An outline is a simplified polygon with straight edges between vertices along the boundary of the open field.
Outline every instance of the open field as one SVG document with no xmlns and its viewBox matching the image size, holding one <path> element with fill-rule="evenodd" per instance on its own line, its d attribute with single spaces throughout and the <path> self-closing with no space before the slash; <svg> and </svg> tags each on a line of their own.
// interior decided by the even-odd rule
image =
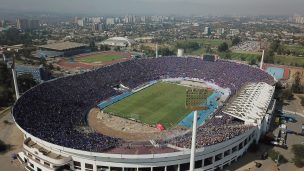
<svg viewBox="0 0 304 171">
<path fill-rule="evenodd" d="M 119 55 L 114 55 L 114 54 L 112 55 L 108 54 L 110 55 L 95 54 L 95 55 L 83 57 L 78 60 L 81 62 L 88 63 L 103 62 L 108 62 L 120 59 L 125 58 L 125 56 Z"/>
<path fill-rule="evenodd" d="M 123 100 L 112 105 L 105 109 L 105 112 L 125 118 L 132 118 L 138 120 L 142 122 L 150 125 L 154 125 L 160 122 L 167 129 L 176 125 L 189 114 L 191 110 L 185 108 L 186 91 L 186 87 L 174 84 L 166 83 L 158 83 L 141 91 Z"/>
<path fill-rule="evenodd" d="M 284 45 L 283 48 L 290 51 L 292 53 L 296 56 L 301 56 L 299 55 L 304 56 L 304 46 L 298 45 Z"/>
<path fill-rule="evenodd" d="M 258 58 L 262 56 L 260 54 L 250 53 L 245 53 L 235 52 L 231 52 L 231 58 L 234 59 L 246 60 L 249 61 L 253 59 L 260 59 Z"/>
<path fill-rule="evenodd" d="M 288 56 L 281 55 L 277 55 L 276 57 L 275 55 L 275 63 L 278 64 L 285 65 L 298 66 L 302 66 L 300 67 L 304 66 L 304 57 Z"/>
</svg>

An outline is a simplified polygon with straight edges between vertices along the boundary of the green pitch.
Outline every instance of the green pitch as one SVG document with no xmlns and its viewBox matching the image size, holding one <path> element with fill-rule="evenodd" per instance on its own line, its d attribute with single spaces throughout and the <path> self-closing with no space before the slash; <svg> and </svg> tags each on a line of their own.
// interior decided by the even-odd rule
<svg viewBox="0 0 304 171">
<path fill-rule="evenodd" d="M 151 86 L 128 97 L 106 108 L 105 112 L 121 117 L 130 119 L 132 118 L 151 125 L 155 125 L 156 123 L 160 123 L 164 125 L 166 129 L 176 125 L 189 114 L 191 110 L 185 108 L 186 92 L 186 87 L 174 84 L 161 82 Z"/>
<path fill-rule="evenodd" d="M 81 62 L 87 63 L 102 62 L 108 62 L 120 59 L 125 58 L 125 56 L 119 55 L 103 55 L 98 54 L 94 55 L 85 57 L 82 57 L 78 60 Z"/>
</svg>

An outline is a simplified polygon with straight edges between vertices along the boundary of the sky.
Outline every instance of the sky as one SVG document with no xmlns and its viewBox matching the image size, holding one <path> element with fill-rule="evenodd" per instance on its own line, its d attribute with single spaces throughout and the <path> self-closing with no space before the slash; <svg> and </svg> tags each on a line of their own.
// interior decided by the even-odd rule
<svg viewBox="0 0 304 171">
<path fill-rule="evenodd" d="M 41 11 L 59 13 L 87 14 L 108 15 L 140 14 L 159 15 L 214 15 L 216 16 L 223 15 L 288 15 L 299 14 L 304 15 L 304 0 L 0 0 L 0 8 L 4 9 L 24 11 L 34 11 L 32 12 Z"/>
</svg>

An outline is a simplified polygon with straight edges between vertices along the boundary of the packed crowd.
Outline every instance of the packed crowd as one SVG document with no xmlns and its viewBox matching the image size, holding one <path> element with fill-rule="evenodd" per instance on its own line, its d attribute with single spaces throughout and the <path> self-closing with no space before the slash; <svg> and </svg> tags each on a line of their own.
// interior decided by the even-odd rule
<svg viewBox="0 0 304 171">
<path fill-rule="evenodd" d="M 58 145 L 81 150 L 99 152 L 104 152 L 114 147 L 120 146 L 124 140 L 111 137 L 94 132 L 85 132 L 76 128 L 88 127 L 87 119 L 87 115 L 90 109 L 96 106 L 99 102 L 121 93 L 112 87 L 120 83 L 130 88 L 134 88 L 149 81 L 156 80 L 163 78 L 170 78 L 185 77 L 202 79 L 216 84 L 224 88 L 230 88 L 233 95 L 245 82 L 265 82 L 271 84 L 275 83 L 273 78 L 265 72 L 249 66 L 221 60 L 214 62 L 210 62 L 195 58 L 161 57 L 163 58 L 152 58 L 133 60 L 116 64 L 78 75 L 66 77 L 43 83 L 30 90 L 21 97 L 16 103 L 13 110 L 14 117 L 19 126 L 29 133 L 41 139 Z M 238 135 L 247 130 L 247 127 L 235 127 L 227 129 L 224 124 L 233 122 L 230 116 L 222 114 L 227 119 L 211 119 L 204 125 L 198 129 L 198 135 L 200 135 L 198 141 L 199 146 L 209 145 L 220 142 Z M 180 146 L 189 146 L 188 140 L 189 135 L 185 135 L 174 140 Z M 213 127 L 220 124 L 223 127 Z M 209 124 L 214 126 L 208 128 Z"/>
<path fill-rule="evenodd" d="M 213 118 L 209 120 L 204 124 L 197 129 L 196 145 L 198 149 L 199 148 L 204 146 L 208 146 L 216 144 L 230 139 L 236 136 L 240 135 L 244 133 L 254 127 L 251 125 L 244 125 L 243 121 L 241 121 L 219 111 L 213 115 Z M 185 135 L 179 136 L 169 140 L 164 141 L 163 143 L 168 143 L 184 148 L 191 148 L 191 143 L 192 133 L 190 132 L 186 134 Z"/>
</svg>

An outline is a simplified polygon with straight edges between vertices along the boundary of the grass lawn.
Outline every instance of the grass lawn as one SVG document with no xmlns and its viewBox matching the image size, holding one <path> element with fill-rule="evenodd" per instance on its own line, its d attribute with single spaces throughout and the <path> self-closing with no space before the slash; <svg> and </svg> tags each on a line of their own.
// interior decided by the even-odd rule
<svg viewBox="0 0 304 171">
<path fill-rule="evenodd" d="M 299 55 L 303 55 L 304 53 L 304 47 L 300 45 L 286 45 L 282 46 L 286 49 L 287 49 L 293 52 L 297 52 Z"/>
<path fill-rule="evenodd" d="M 82 62 L 87 63 L 102 62 L 108 62 L 124 58 L 126 57 L 119 55 L 100 55 L 96 54 L 98 55 L 94 55 L 86 57 L 82 57 L 79 59 L 81 63 Z"/>
<path fill-rule="evenodd" d="M 243 60 L 241 59 L 245 60 L 244 59 L 248 61 L 249 60 L 253 59 L 257 59 L 262 56 L 259 54 L 250 53 L 246 53 L 232 52 L 231 54 L 231 58 L 234 59 L 238 59 Z"/>
<path fill-rule="evenodd" d="M 148 124 L 153 125 L 160 123 L 164 125 L 166 129 L 176 125 L 189 114 L 191 110 L 185 108 L 186 91 L 186 87 L 174 84 L 168 83 L 160 82 L 145 89 L 129 97 L 106 108 L 105 112 L 125 118 L 132 118 L 143 122 Z"/>
<path fill-rule="evenodd" d="M 199 56 L 205 54 L 206 52 L 205 48 L 201 48 L 199 49 L 198 49 L 189 53 L 189 55 L 195 55 Z"/>
<path fill-rule="evenodd" d="M 286 65 L 290 65 L 295 66 L 295 65 L 303 67 L 301 66 L 304 66 L 304 57 L 288 56 L 281 55 L 277 55 L 276 57 L 275 55 L 275 63 L 277 64 Z"/>
</svg>

